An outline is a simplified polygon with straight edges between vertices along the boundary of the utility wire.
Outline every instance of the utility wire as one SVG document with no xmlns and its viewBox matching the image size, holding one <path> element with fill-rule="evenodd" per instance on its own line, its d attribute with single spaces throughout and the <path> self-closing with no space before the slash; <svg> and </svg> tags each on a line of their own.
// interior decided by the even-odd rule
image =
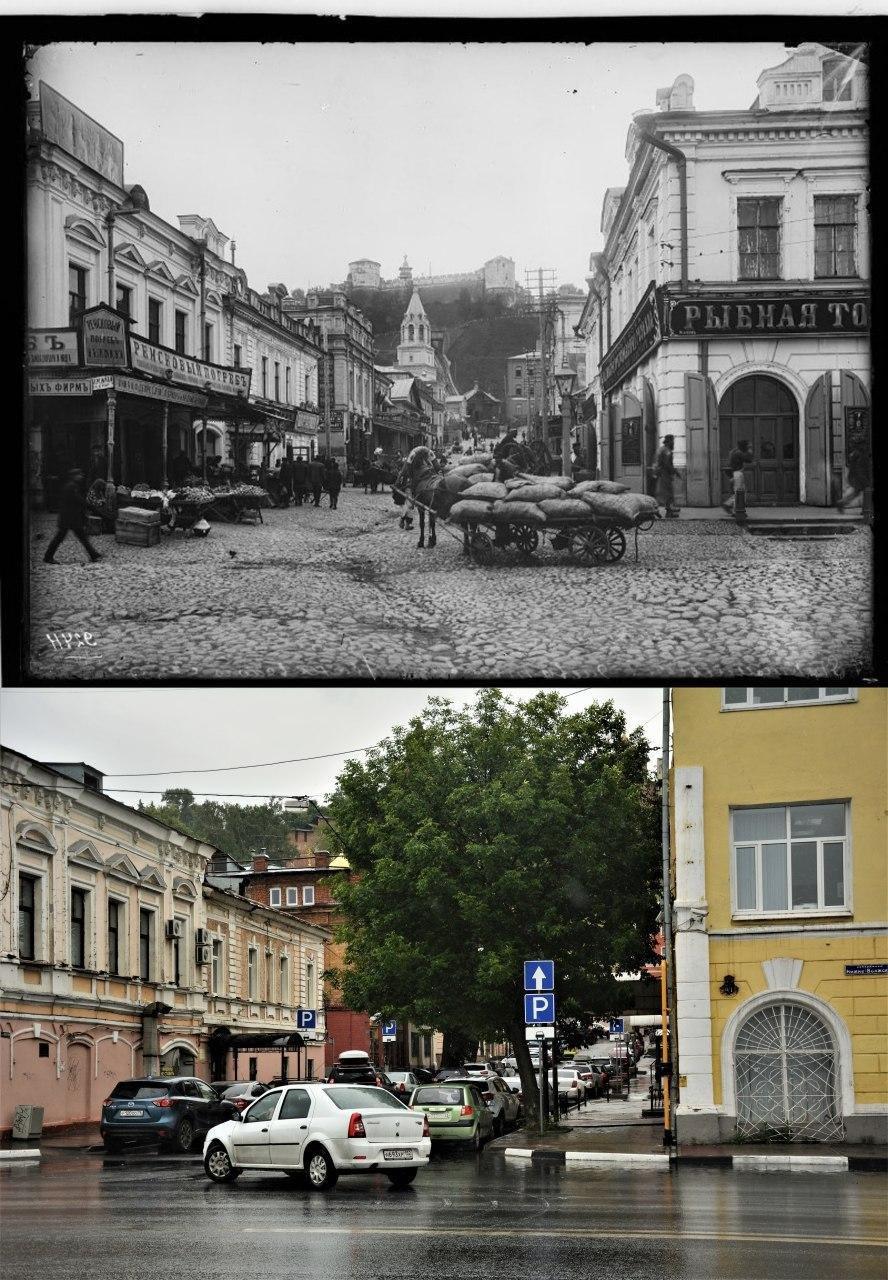
<svg viewBox="0 0 888 1280">
<path fill-rule="evenodd" d="M 126 773 L 105 773 L 103 777 L 110 778 L 116 777 L 130 778 L 204 774 L 214 772 L 226 772 L 262 768 L 276 767 L 281 765 L 308 762 L 345 756 L 372 751 L 382 744 L 381 742 L 369 746 L 302 757 L 243 765 L 209 767 L 205 768 L 178 769 L 174 770 L 165 768 L 160 770 Z M 591 686 L 570 692 L 564 697 L 571 697 L 591 690 L 596 687 Z M 223 794 L 221 793 L 199 793 L 203 794 Z"/>
</svg>

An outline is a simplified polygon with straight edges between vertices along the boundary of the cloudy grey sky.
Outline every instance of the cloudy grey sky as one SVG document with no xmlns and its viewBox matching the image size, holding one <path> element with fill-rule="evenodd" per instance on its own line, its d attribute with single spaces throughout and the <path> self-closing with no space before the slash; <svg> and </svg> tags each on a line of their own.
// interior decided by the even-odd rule
<svg viewBox="0 0 888 1280">
<path fill-rule="evenodd" d="M 44 762 L 85 761 L 108 775 L 105 789 L 132 806 L 169 786 L 187 786 L 195 792 L 254 796 L 240 801 L 249 804 L 269 794 L 322 796 L 330 791 L 346 757 L 237 770 L 230 768 L 369 747 L 424 708 L 430 696 L 443 694 L 459 707 L 474 702 L 475 690 L 454 688 L 327 688 L 91 690 L 75 689 L 7 689 L 2 692 L 2 744 Z M 659 751 L 662 692 L 659 688 L 571 688 L 564 689 L 569 710 L 609 697 L 625 712 L 630 729 L 644 724 L 654 760 Z M 533 696 L 537 689 L 525 688 L 505 691 L 521 699 Z M 121 774 L 158 772 L 152 777 L 123 778 Z M 178 771 L 221 768 L 225 771 L 202 774 Z"/>
<path fill-rule="evenodd" d="M 177 213 L 201 213 L 237 242 L 237 260 L 257 289 L 281 280 L 290 288 L 343 280 L 349 260 L 366 256 L 380 261 L 384 277 L 394 277 L 405 253 L 416 273 L 469 271 L 498 253 L 515 258 L 520 283 L 526 268 L 554 267 L 558 282 L 583 285 L 590 252 L 601 247 L 600 218 L 604 190 L 626 181 L 625 140 L 632 112 L 655 109 L 655 91 L 685 71 L 695 79 L 697 109 L 748 108 L 755 96 L 758 73 L 787 56 L 781 43 L 692 44 L 458 43 L 179 44 L 53 44 L 39 51 L 31 68 L 35 82 L 42 78 L 125 141 L 126 181 L 144 186 L 154 211 L 174 224 Z"/>
</svg>

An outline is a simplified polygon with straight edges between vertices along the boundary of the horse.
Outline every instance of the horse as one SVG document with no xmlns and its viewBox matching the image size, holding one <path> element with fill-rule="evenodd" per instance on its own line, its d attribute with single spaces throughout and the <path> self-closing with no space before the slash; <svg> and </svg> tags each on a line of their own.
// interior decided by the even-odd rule
<svg viewBox="0 0 888 1280">
<path fill-rule="evenodd" d="M 436 546 L 436 517 L 446 518 L 458 495 L 450 492 L 444 484 L 444 477 L 437 469 L 437 463 L 433 451 L 426 446 L 418 446 L 409 453 L 398 475 L 394 489 L 406 494 L 417 503 L 420 522 L 419 548 L 425 548 L 425 525 L 426 509 L 429 509 L 429 532 L 428 545 L 430 549 Z"/>
</svg>

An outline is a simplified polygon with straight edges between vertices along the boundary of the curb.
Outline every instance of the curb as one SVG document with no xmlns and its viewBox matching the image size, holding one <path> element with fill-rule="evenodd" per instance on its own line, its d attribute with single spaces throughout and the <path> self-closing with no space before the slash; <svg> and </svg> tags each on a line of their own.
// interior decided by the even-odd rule
<svg viewBox="0 0 888 1280">
<path fill-rule="evenodd" d="M 39 1148 L 27 1149 L 14 1150 L 8 1149 L 0 1150 L 0 1160 L 39 1160 L 41 1157 L 41 1152 Z"/>
<path fill-rule="evenodd" d="M 769 1171 L 831 1173 L 856 1172 L 888 1172 L 888 1156 L 839 1156 L 726 1154 L 722 1155 L 671 1155 L 667 1153 L 639 1153 L 596 1151 L 565 1151 L 555 1148 L 504 1148 L 505 1158 L 521 1159 L 535 1163 L 552 1162 L 568 1166 L 602 1166 L 643 1167 L 673 1170 L 682 1166 L 712 1166 L 730 1168 L 740 1171 L 764 1172 Z"/>
</svg>

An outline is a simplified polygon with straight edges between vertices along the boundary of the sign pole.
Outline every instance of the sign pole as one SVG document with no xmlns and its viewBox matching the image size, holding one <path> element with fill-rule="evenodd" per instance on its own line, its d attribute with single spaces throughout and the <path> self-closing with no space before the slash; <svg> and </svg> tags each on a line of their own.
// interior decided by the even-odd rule
<svg viewBox="0 0 888 1280">
<path fill-rule="evenodd" d="M 546 1094 L 547 1041 L 544 1037 L 540 1042 L 540 1134 L 545 1133 L 546 1129 L 547 1115 Z"/>
<path fill-rule="evenodd" d="M 116 416 L 116 392 L 112 389 L 107 391 L 107 434 L 106 438 L 107 460 L 107 483 L 113 483 L 114 479 L 115 420 Z"/>
</svg>

